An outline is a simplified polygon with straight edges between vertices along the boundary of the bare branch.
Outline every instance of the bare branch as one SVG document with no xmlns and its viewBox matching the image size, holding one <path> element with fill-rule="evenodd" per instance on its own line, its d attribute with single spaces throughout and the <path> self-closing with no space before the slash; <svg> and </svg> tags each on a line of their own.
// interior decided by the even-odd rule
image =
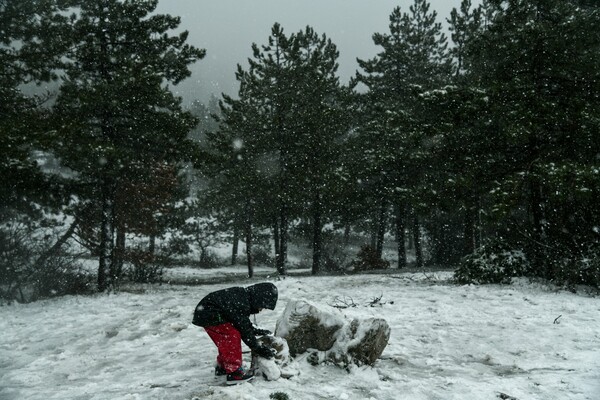
<svg viewBox="0 0 600 400">
<path fill-rule="evenodd" d="M 354 307 L 358 307 L 356 303 L 354 303 L 353 299 L 349 297 L 345 297 L 341 298 L 337 295 L 334 299 L 334 303 L 329 305 L 335 308 L 342 309 Z"/>
</svg>

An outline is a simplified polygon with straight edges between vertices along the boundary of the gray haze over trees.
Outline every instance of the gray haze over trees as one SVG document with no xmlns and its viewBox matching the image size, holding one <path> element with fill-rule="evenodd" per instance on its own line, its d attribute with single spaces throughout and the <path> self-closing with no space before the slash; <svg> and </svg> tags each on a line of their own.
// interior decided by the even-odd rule
<svg viewBox="0 0 600 400">
<path fill-rule="evenodd" d="M 277 22 L 288 32 L 295 32 L 310 26 L 317 32 L 326 34 L 336 45 L 340 53 L 338 74 L 343 82 L 347 82 L 355 73 L 358 68 L 357 58 L 368 59 L 378 52 L 372 40 L 373 33 L 387 31 L 391 10 L 398 5 L 405 11 L 412 4 L 412 0 L 264 0 L 250 1 L 228 0 L 162 0 L 159 4 L 156 11 L 181 16 L 181 29 L 189 30 L 189 43 L 207 50 L 207 55 L 203 62 L 190 66 L 192 76 L 174 89 L 183 98 L 186 104 L 198 99 L 206 103 L 212 93 L 218 97 L 222 93 L 235 96 L 239 87 L 235 77 L 236 64 L 247 65 L 247 59 L 252 56 L 250 47 L 252 43 L 264 43 L 269 35 L 271 26 Z M 438 21 L 447 29 L 446 19 L 450 17 L 451 9 L 460 7 L 460 0 L 431 0 L 431 9 L 438 13 Z M 481 1 L 475 0 L 472 4 L 477 5 Z"/>
</svg>

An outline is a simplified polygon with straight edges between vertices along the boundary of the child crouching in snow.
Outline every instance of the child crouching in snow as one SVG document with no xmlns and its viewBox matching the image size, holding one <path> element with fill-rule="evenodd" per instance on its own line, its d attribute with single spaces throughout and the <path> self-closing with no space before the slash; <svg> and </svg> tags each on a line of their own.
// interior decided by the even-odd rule
<svg viewBox="0 0 600 400">
<path fill-rule="evenodd" d="M 277 304 L 278 294 L 276 286 L 271 283 L 260 283 L 245 288 L 241 287 L 234 287 L 213 292 L 209 294 L 200 301 L 195 310 L 192 323 L 204 328 L 217 347 L 218 351 L 217 364 L 215 371 L 215 375 L 227 375 L 227 384 L 235 384 L 251 380 L 253 375 L 242 370 L 242 355 L 241 340 L 259 356 L 269 359 L 273 358 L 274 354 L 273 350 L 265 346 L 259 344 L 255 336 L 270 334 L 270 331 L 257 328 L 253 326 L 249 318 L 250 314 L 256 314 L 265 308 L 273 310 Z"/>
</svg>

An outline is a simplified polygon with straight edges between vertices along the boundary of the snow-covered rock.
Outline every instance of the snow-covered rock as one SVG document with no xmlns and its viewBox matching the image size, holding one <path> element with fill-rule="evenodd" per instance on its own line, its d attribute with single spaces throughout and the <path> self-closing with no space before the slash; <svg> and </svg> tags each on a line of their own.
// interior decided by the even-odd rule
<svg viewBox="0 0 600 400">
<path fill-rule="evenodd" d="M 337 364 L 347 365 L 353 363 L 359 365 L 367 364 L 372 365 L 381 355 L 389 340 L 390 334 L 390 327 L 384 319 L 375 318 L 347 320 L 339 311 L 325 306 L 318 306 L 305 300 L 297 300 L 289 302 L 283 314 L 277 322 L 275 335 L 285 338 L 289 347 L 290 354 L 294 356 L 309 351 L 313 353 L 310 359 L 313 363 L 332 361 Z"/>
<path fill-rule="evenodd" d="M 339 313 L 335 313 L 336 309 L 325 310 L 305 300 L 297 300 L 289 302 L 283 314 L 279 319 L 276 325 L 275 335 L 286 339 L 289 347 L 290 355 L 295 356 L 305 352 L 309 349 L 315 349 L 321 351 L 325 351 L 331 349 L 336 339 L 336 334 L 346 323 L 346 319 Z"/>
<path fill-rule="evenodd" d="M 365 364 L 369 365 L 373 365 L 383 352 L 388 343 L 391 331 L 389 325 L 384 319 L 376 318 L 371 318 L 363 320 L 354 319 L 351 323 L 344 326 L 344 329 L 339 332 L 336 342 L 335 352 L 331 352 L 334 356 L 341 357 L 336 361 L 346 363 L 353 362 L 359 365 Z"/>
</svg>

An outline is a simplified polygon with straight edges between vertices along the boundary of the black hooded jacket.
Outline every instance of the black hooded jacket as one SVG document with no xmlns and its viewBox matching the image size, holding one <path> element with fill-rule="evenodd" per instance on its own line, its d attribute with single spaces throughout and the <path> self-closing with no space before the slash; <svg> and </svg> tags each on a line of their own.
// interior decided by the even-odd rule
<svg viewBox="0 0 600 400">
<path fill-rule="evenodd" d="M 256 348 L 258 344 L 254 335 L 254 328 L 248 316 L 258 313 L 260 309 L 265 308 L 273 310 L 276 305 L 278 297 L 278 292 L 276 286 L 271 283 L 260 283 L 245 288 L 241 287 L 234 287 L 213 292 L 204 297 L 196 307 L 192 323 L 195 325 L 207 328 L 229 322 L 240 332 L 242 340 L 252 349 Z"/>
</svg>

